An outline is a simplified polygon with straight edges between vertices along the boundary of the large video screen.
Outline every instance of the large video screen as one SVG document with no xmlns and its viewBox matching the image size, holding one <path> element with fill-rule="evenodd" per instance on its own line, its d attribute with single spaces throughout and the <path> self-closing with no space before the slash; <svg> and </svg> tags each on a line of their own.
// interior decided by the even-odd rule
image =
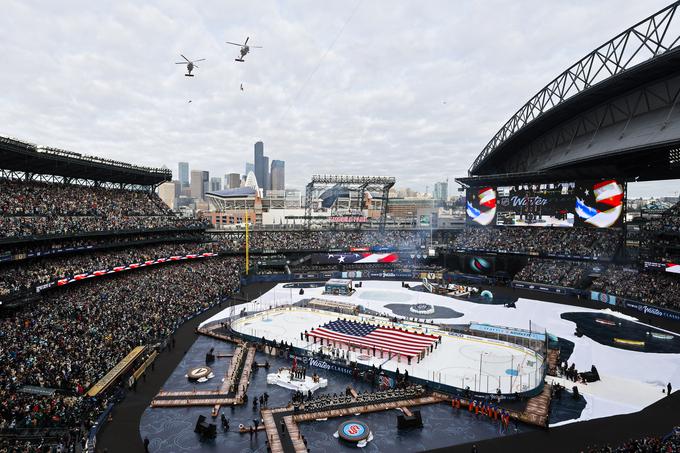
<svg viewBox="0 0 680 453">
<path fill-rule="evenodd" d="M 616 227 L 621 227 L 623 222 L 624 189 L 622 184 L 615 180 L 592 181 L 582 181 L 577 185 L 577 189 L 575 205 L 575 212 L 578 226 L 590 226 L 599 228 Z"/>
<path fill-rule="evenodd" d="M 495 271 L 495 257 L 471 256 L 464 256 L 464 261 L 463 266 L 464 272 L 473 274 L 492 275 Z"/>
<path fill-rule="evenodd" d="M 481 188 L 468 188 L 466 195 L 466 220 L 470 223 L 486 226 L 495 224 L 496 218 L 496 192 L 494 187 L 483 187 Z"/>
<path fill-rule="evenodd" d="M 496 225 L 512 226 L 533 226 L 570 227 L 574 226 L 574 205 L 575 199 L 574 195 L 576 183 L 572 182 L 563 182 L 554 184 L 525 184 L 510 186 L 498 186 L 497 191 L 497 203 L 498 209 Z"/>
<path fill-rule="evenodd" d="M 466 220 L 469 225 L 494 226 L 549 227 L 594 227 L 598 228 L 621 227 L 623 219 L 624 186 L 615 179 L 570 182 L 546 183 L 531 183 L 490 187 L 468 188 L 466 196 Z"/>
</svg>

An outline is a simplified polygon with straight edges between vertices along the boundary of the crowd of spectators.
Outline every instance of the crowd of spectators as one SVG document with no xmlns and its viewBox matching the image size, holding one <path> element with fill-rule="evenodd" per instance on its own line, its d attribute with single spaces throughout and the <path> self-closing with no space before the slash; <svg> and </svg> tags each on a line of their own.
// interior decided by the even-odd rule
<svg viewBox="0 0 680 453">
<path fill-rule="evenodd" d="M 452 245 L 457 250 L 529 254 L 538 254 L 546 256 L 556 255 L 580 258 L 611 259 L 615 254 L 621 242 L 621 231 L 616 229 L 572 228 L 506 227 L 502 228 L 484 227 L 466 227 L 464 232 L 456 237 Z"/>
<path fill-rule="evenodd" d="M 90 427 L 107 403 L 107 396 L 87 397 L 86 391 L 137 345 L 152 345 L 167 339 L 187 318 L 215 304 L 220 296 L 234 293 L 238 289 L 241 259 L 216 257 L 198 261 L 186 261 L 124 273 L 111 278 L 94 280 L 46 293 L 40 301 L 0 321 L 0 429 L 57 428 L 79 432 Z M 56 390 L 52 397 L 21 393 L 20 388 L 25 385 L 38 386 Z M 4 451 L 50 451 L 27 448 L 25 444 L 6 446 Z M 0 441 L 0 453 L 4 447 Z"/>
<path fill-rule="evenodd" d="M 82 216 L 105 217 L 110 215 L 121 216 L 155 216 L 172 215 L 171 211 L 160 199 L 157 195 L 149 192 L 55 183 L 2 179 L 0 183 L 0 214 L 4 216 L 54 216 L 63 217 Z"/>
<path fill-rule="evenodd" d="M 76 249 L 86 249 L 91 250 L 103 248 L 121 247 L 139 245 L 145 243 L 176 242 L 196 242 L 204 240 L 204 231 L 190 230 L 184 231 L 151 232 L 117 235 L 108 235 L 88 237 L 66 238 L 42 241 L 32 241 L 25 243 L 14 243 L 0 244 L 0 262 L 9 257 L 18 260 L 27 259 L 29 254 L 38 254 L 43 257 L 59 253 L 70 252 Z"/>
<path fill-rule="evenodd" d="M 581 452 L 584 453 L 675 453 L 680 452 L 680 426 L 676 426 L 672 432 L 665 436 L 658 437 L 652 436 L 627 440 L 627 441 L 615 446 L 608 445 L 604 446 L 590 447 Z"/>
<path fill-rule="evenodd" d="M 0 264 L 0 296 L 15 292 L 28 290 L 35 286 L 83 273 L 109 269 L 117 266 L 143 262 L 149 260 L 177 255 L 196 254 L 206 252 L 214 252 L 218 246 L 214 243 L 168 243 L 102 251 L 84 254 L 82 253 L 70 255 L 58 256 L 24 262 Z"/>
<path fill-rule="evenodd" d="M 680 202 L 667 210 L 660 216 L 651 220 L 647 220 L 641 224 L 639 233 L 640 245 L 640 252 L 643 260 L 654 262 L 672 262 L 677 263 L 680 259 Z"/>
<path fill-rule="evenodd" d="M 184 228 L 206 226 L 202 220 L 178 218 L 160 199 L 157 194 L 149 192 L 44 182 L 0 179 L 0 238 L 77 234 L 96 231 L 139 230 L 170 228 Z"/>
<path fill-rule="evenodd" d="M 520 281 L 536 283 L 542 283 L 551 285 L 575 288 L 579 286 L 592 264 L 583 262 L 549 259 L 532 259 L 515 275 L 514 279 Z"/>
<path fill-rule="evenodd" d="M 16 237 L 64 236 L 95 232 L 132 231 L 190 228 L 204 228 L 208 226 L 201 220 L 171 216 L 156 216 L 152 217 L 134 216 L 115 217 L 109 216 L 105 218 L 99 217 L 59 217 L 34 216 L 30 217 L 0 217 L 0 238 Z"/>
<path fill-rule="evenodd" d="M 639 272 L 634 268 L 618 265 L 610 265 L 602 275 L 593 282 L 591 289 L 613 295 L 675 310 L 680 309 L 680 276 L 662 272 Z"/>
<path fill-rule="evenodd" d="M 644 231 L 653 233 L 657 232 L 676 233 L 680 233 L 680 201 L 666 211 L 658 218 L 646 222 L 642 227 Z"/>
<path fill-rule="evenodd" d="M 249 244 L 251 249 L 260 250 L 313 250 L 348 249 L 352 247 L 372 247 L 379 246 L 399 248 L 417 248 L 426 243 L 425 233 L 416 231 L 400 230 L 388 230 L 384 232 L 353 230 L 323 230 L 263 231 L 256 230 L 250 233 Z M 244 241 L 237 235 L 215 235 L 224 243 L 227 248 L 235 250 L 242 250 L 246 247 Z"/>
</svg>

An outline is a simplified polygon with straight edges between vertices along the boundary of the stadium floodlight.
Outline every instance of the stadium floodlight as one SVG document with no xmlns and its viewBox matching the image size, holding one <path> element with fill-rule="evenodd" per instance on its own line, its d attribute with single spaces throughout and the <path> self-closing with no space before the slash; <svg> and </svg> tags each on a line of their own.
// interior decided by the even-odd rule
<svg viewBox="0 0 680 453">
<path fill-rule="evenodd" d="M 305 209 L 305 220 L 307 228 L 311 228 L 313 220 L 313 207 L 315 200 L 320 193 L 333 187 L 341 187 L 347 190 L 349 200 L 346 208 L 350 213 L 363 210 L 366 195 L 373 191 L 379 192 L 382 195 L 370 197 L 374 200 L 381 200 L 381 210 L 379 222 L 380 231 L 384 230 L 387 217 L 387 208 L 389 200 L 389 191 L 397 181 L 394 177 L 386 176 L 364 176 L 342 175 L 313 175 L 306 188 Z M 333 203 L 333 208 L 338 209 L 337 203 Z"/>
</svg>

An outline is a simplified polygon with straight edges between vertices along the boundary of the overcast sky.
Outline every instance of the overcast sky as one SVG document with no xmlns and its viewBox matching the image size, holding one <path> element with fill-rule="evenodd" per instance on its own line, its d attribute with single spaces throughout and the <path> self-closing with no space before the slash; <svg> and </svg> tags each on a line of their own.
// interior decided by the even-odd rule
<svg viewBox="0 0 680 453">
<path fill-rule="evenodd" d="M 502 124 L 525 102 L 555 76 L 603 42 L 668 4 L 665 0 L 545 1 L 380 1 L 374 0 L 258 2 L 198 1 L 59 1 L 2 0 L 0 53 L 2 57 L 0 133 L 44 145 L 151 166 L 166 165 L 176 173 L 178 160 L 188 160 L 192 169 L 210 170 L 211 176 L 244 171 L 245 160 L 252 161 L 253 142 L 263 140 L 267 156 L 286 161 L 288 186 L 302 187 L 314 173 L 396 175 L 399 186 L 423 190 L 438 180 L 465 175 L 472 161 Z M 264 48 L 252 50 L 243 64 L 233 61 L 239 49 L 223 42 L 245 40 Z M 205 58 L 192 79 L 185 76 L 179 53 L 193 59 Z M 658 193 L 660 184 L 641 191 Z M 670 196 L 678 189 L 666 185 Z"/>
</svg>

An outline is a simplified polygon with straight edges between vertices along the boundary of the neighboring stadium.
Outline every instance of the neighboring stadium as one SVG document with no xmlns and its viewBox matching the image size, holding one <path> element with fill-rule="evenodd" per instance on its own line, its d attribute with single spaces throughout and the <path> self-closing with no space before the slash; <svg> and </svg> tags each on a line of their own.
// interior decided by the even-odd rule
<svg viewBox="0 0 680 453">
<path fill-rule="evenodd" d="M 459 184 L 466 190 L 465 223 L 459 227 L 333 229 L 305 223 L 294 229 L 213 230 L 205 219 L 178 217 L 156 194 L 159 185 L 171 179 L 171 172 L 41 147 L 5 136 L 0 140 L 0 452 L 126 452 L 165 451 L 343 451 L 362 446 L 372 451 L 502 451 L 678 451 L 680 440 L 680 203 L 630 224 L 626 218 L 628 183 L 680 178 L 680 29 L 676 2 L 609 41 L 559 75 L 517 112 L 483 149 Z M 352 191 L 336 185 L 320 193 L 319 202 L 330 206 Z M 324 285 L 335 278 L 350 286 L 348 295 L 325 291 Z M 382 221 L 388 214 L 390 180 L 383 184 Z M 221 191 L 210 195 L 221 204 L 242 193 Z"/>
</svg>

